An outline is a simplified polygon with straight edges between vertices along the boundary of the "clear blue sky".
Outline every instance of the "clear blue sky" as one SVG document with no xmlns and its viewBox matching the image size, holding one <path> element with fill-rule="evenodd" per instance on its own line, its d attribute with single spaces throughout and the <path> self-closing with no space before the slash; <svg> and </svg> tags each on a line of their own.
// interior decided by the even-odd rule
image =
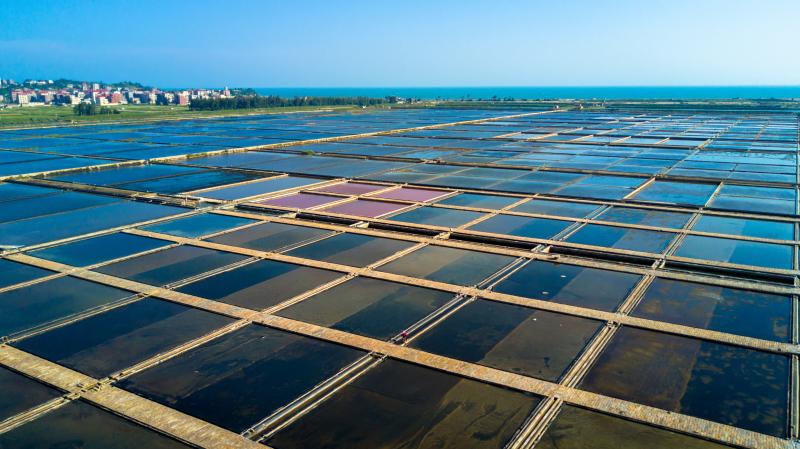
<svg viewBox="0 0 800 449">
<path fill-rule="evenodd" d="M 407 86 L 728 85 L 800 85 L 800 0 L 601 0 L 569 1 L 373 0 L 367 1 L 321 0 L 249 1 L 175 0 L 99 1 L 3 0 L 0 6 L 0 78 L 62 77 L 108 81 L 133 80 L 160 86 Z"/>
</svg>

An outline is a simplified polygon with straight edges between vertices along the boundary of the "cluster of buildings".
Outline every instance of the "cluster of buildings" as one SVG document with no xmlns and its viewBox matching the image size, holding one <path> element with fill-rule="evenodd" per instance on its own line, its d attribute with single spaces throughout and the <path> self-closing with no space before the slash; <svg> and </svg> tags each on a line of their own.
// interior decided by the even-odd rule
<svg viewBox="0 0 800 449">
<path fill-rule="evenodd" d="M 95 104 L 103 106 L 113 105 L 136 104 L 188 105 L 191 100 L 201 98 L 227 98 L 232 96 L 231 92 L 227 87 L 221 90 L 209 89 L 196 89 L 167 91 L 154 88 L 143 88 L 82 82 L 66 83 L 50 80 L 27 80 L 21 83 L 10 80 L 0 79 L 0 103 L 8 105 L 29 106 L 64 105 L 75 105 L 83 103 Z"/>
</svg>

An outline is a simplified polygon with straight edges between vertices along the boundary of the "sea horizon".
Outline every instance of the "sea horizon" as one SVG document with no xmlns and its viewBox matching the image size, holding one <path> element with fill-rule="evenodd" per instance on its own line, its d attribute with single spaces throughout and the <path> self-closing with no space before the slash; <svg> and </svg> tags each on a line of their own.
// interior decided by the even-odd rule
<svg viewBox="0 0 800 449">
<path fill-rule="evenodd" d="M 735 99 L 800 99 L 800 85 L 779 86 L 775 85 L 755 86 L 741 85 L 743 86 L 464 86 L 442 87 L 261 87 L 252 88 L 261 95 L 277 95 L 286 97 L 305 96 L 356 96 L 379 97 L 396 96 L 404 98 L 417 98 L 427 100 L 497 99 L 534 100 L 576 99 L 587 100 L 636 100 L 651 99 L 670 100 Z"/>
</svg>

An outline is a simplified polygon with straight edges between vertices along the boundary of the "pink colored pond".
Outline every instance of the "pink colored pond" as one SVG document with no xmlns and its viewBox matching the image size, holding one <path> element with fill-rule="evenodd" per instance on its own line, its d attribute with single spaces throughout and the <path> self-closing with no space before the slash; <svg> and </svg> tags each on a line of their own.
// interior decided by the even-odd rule
<svg viewBox="0 0 800 449">
<path fill-rule="evenodd" d="M 350 202 L 333 206 L 325 209 L 327 212 L 368 217 L 377 217 L 408 207 L 404 204 L 378 201 L 363 200 L 360 199 Z"/>
</svg>

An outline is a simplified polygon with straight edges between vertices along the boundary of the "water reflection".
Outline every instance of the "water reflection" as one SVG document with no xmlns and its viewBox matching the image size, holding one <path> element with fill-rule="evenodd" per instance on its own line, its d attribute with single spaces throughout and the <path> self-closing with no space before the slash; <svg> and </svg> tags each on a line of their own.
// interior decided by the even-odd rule
<svg viewBox="0 0 800 449">
<path fill-rule="evenodd" d="M 790 362 L 788 357 L 759 351 L 640 329 L 625 328 L 620 329 L 582 383 L 581 388 L 594 392 L 780 437 L 786 437 L 787 433 L 789 378 Z"/>
<path fill-rule="evenodd" d="M 429 245 L 385 265 L 381 266 L 378 270 L 409 276 L 462 285 L 474 285 L 480 282 L 515 260 L 514 257 L 471 251 L 453 248 Z"/>
<path fill-rule="evenodd" d="M 0 224 L 0 245 L 23 246 L 49 242 L 129 224 L 145 221 L 186 212 L 189 209 L 163 205 L 132 201 L 120 201 L 112 203 L 85 209 L 76 210 Z"/>
<path fill-rule="evenodd" d="M 449 374 L 397 361 L 387 360 L 344 388 L 324 403 L 268 440 L 267 444 L 278 449 L 315 449 L 319 448 L 378 449 L 400 448 L 477 449 L 503 448 L 539 401 L 538 397 L 462 378 Z"/>
<path fill-rule="evenodd" d="M 424 206 L 392 216 L 389 219 L 397 221 L 436 226 L 441 226 L 453 228 L 461 226 L 480 217 L 485 214 L 479 212 Z"/>
<path fill-rule="evenodd" d="M 522 204 L 514 208 L 514 211 L 531 213 L 552 215 L 577 218 L 585 218 L 598 209 L 600 205 L 596 204 L 582 203 L 561 201 L 557 201 L 541 199 L 533 199 Z"/>
<path fill-rule="evenodd" d="M 791 318 L 791 297 L 784 296 L 660 278 L 656 278 L 652 283 L 632 315 L 645 318 L 758 338 L 781 341 L 789 341 L 789 326 Z"/>
<path fill-rule="evenodd" d="M 61 395 L 59 391 L 8 369 L 0 367 L 0 422 L 10 417 L 46 402 Z"/>
<path fill-rule="evenodd" d="M 550 239 L 574 223 L 570 221 L 558 220 L 508 215 L 497 215 L 473 225 L 468 229 L 476 231 L 531 238 Z"/>
<path fill-rule="evenodd" d="M 497 292 L 521 296 L 607 311 L 613 311 L 627 296 L 640 279 L 639 275 L 627 273 L 542 261 L 531 261 L 493 288 Z"/>
<path fill-rule="evenodd" d="M 782 269 L 793 269 L 793 246 L 712 237 L 687 235 L 676 252 L 677 256 L 707 260 Z"/>
<path fill-rule="evenodd" d="M 4 259 L 0 259 L 0 288 L 32 280 L 52 274 L 53 272 L 36 267 L 19 263 Z"/>
<path fill-rule="evenodd" d="M 149 231 L 190 238 L 195 238 L 256 222 L 246 218 L 206 213 L 160 223 L 148 226 L 141 229 Z"/>
<path fill-rule="evenodd" d="M 76 448 L 87 449 L 143 449 L 186 449 L 190 447 L 132 422 L 81 401 L 75 401 L 56 409 L 35 420 L 0 435 L 0 446 L 4 449 L 30 449 L 37 448 L 68 449 Z"/>
<path fill-rule="evenodd" d="M 637 194 L 634 199 L 643 201 L 696 206 L 703 206 L 715 191 L 717 184 L 697 184 L 685 182 L 661 181 L 657 180 Z"/>
<path fill-rule="evenodd" d="M 642 252 L 659 253 L 663 252 L 674 237 L 674 233 L 600 225 L 590 224 L 581 228 L 565 240 L 568 242 Z"/>
<path fill-rule="evenodd" d="M 0 335 L 7 335 L 18 332 L 78 313 L 131 296 L 131 292 L 71 277 L 62 277 L 23 288 L 9 291 L 0 294 Z"/>
<path fill-rule="evenodd" d="M 459 206 L 493 209 L 500 209 L 520 200 L 518 197 L 514 197 L 491 195 L 468 193 L 463 193 L 438 201 L 437 204 L 443 204 Z"/>
<path fill-rule="evenodd" d="M 350 215 L 369 217 L 373 218 L 382 216 L 392 212 L 398 211 L 409 206 L 408 204 L 383 201 L 368 200 L 356 199 L 356 200 L 332 206 L 325 209 L 327 212 Z"/>
<path fill-rule="evenodd" d="M 725 449 L 730 447 L 704 440 L 616 417 L 564 404 L 560 413 L 536 445 L 536 449 L 680 449 Z"/>
<path fill-rule="evenodd" d="M 247 257 L 236 254 L 192 246 L 184 245 L 118 262 L 98 268 L 96 271 L 106 274 L 152 285 L 165 285 L 234 263 L 247 259 Z"/>
<path fill-rule="evenodd" d="M 257 325 L 249 326 L 214 340 L 121 382 L 121 387 L 145 397 L 236 432 L 241 432 L 363 355 L 361 351 Z"/>
<path fill-rule="evenodd" d="M 252 196 L 284 190 L 314 184 L 320 182 L 320 179 L 290 176 L 285 176 L 281 177 L 274 177 L 263 180 L 211 190 L 196 194 L 198 196 L 222 200 L 236 200 Z"/>
<path fill-rule="evenodd" d="M 318 238 L 333 233 L 327 230 L 308 227 L 290 225 L 279 223 L 265 223 L 244 229 L 221 235 L 208 239 L 211 242 L 263 251 L 274 251 L 308 240 Z"/>
<path fill-rule="evenodd" d="M 154 299 L 145 299 L 23 340 L 13 345 L 23 350 L 97 378 L 103 377 L 167 350 L 182 343 L 201 336 L 230 323 L 233 319 L 177 304 Z"/>
<path fill-rule="evenodd" d="M 406 187 L 402 187 L 400 188 L 372 195 L 374 197 L 379 198 L 401 200 L 420 202 L 426 202 L 445 195 L 452 193 L 452 191 L 437 190 L 429 189 Z"/>
<path fill-rule="evenodd" d="M 347 182 L 325 186 L 314 189 L 315 191 L 331 193 L 336 193 L 348 195 L 360 195 L 379 190 L 385 189 L 388 186 L 353 182 Z"/>
<path fill-rule="evenodd" d="M 381 339 L 389 339 L 443 305 L 453 297 L 452 293 L 444 292 L 374 279 L 358 277 L 312 297 L 278 313 L 282 316 L 344 331 Z"/>
<path fill-rule="evenodd" d="M 592 320 L 484 300 L 479 300 L 468 304 L 412 342 L 412 346 L 424 351 L 485 365 L 550 381 L 557 381 L 603 323 Z"/>
<path fill-rule="evenodd" d="M 340 277 L 341 273 L 270 260 L 260 260 L 235 269 L 223 272 L 180 287 L 178 291 L 256 310 L 261 310 L 274 305 Z"/>
<path fill-rule="evenodd" d="M 794 224 L 790 222 L 784 222 L 764 220 L 708 215 L 703 215 L 694 226 L 692 230 L 743 236 L 756 237 L 772 239 L 792 240 L 794 237 Z"/>
<path fill-rule="evenodd" d="M 363 267 L 378 261 L 414 245 L 412 242 L 348 233 L 343 233 L 287 252 L 288 255 L 359 267 Z"/>
<path fill-rule="evenodd" d="M 119 258 L 169 245 L 172 242 L 119 232 L 98 237 L 81 240 L 36 251 L 29 253 L 33 256 L 46 259 L 73 266 L 85 266 Z"/>
<path fill-rule="evenodd" d="M 619 207 L 613 207 L 596 218 L 597 220 L 652 226 L 681 229 L 691 217 L 691 213 L 671 212 L 656 210 Z"/>
<path fill-rule="evenodd" d="M 342 197 L 301 192 L 295 194 L 262 200 L 257 201 L 257 203 L 269 206 L 275 206 L 302 209 L 315 207 L 341 200 L 343 199 Z"/>
</svg>

